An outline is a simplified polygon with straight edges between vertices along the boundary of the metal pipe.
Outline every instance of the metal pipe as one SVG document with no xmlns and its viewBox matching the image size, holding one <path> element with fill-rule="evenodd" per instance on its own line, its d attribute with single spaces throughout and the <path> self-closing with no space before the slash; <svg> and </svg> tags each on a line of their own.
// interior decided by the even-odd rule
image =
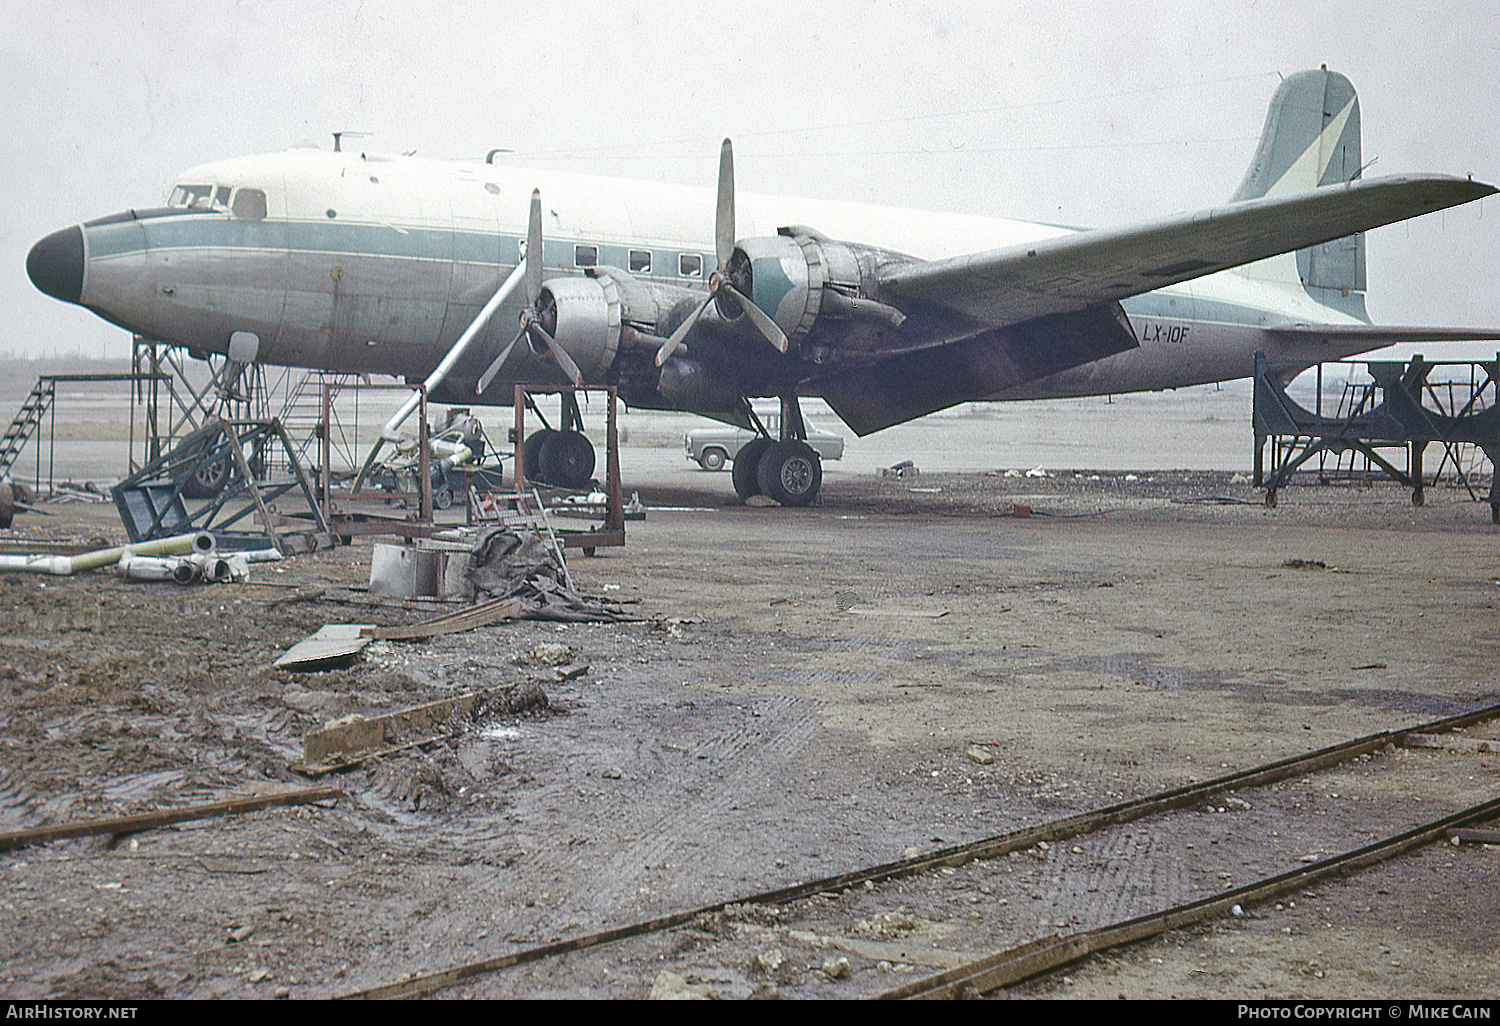
<svg viewBox="0 0 1500 1026">
<path fill-rule="evenodd" d="M 424 382 L 424 388 L 429 393 L 441 383 L 495 313 L 520 283 L 524 277 L 527 260 L 523 258 L 509 276 L 456 341 L 443 359 Z M 382 432 L 382 438 L 389 441 L 399 440 L 398 429 L 417 406 L 423 393 L 416 391 L 386 424 Z M 540 253 L 535 256 L 540 261 Z"/>
<path fill-rule="evenodd" d="M 16 571 L 68 576 L 81 571 L 95 569 L 116 564 L 124 554 L 156 556 L 179 555 L 195 552 L 209 553 L 215 551 L 216 543 L 212 534 L 204 531 L 95 551 L 74 556 L 18 555 L 0 554 L 0 571 Z"/>
</svg>

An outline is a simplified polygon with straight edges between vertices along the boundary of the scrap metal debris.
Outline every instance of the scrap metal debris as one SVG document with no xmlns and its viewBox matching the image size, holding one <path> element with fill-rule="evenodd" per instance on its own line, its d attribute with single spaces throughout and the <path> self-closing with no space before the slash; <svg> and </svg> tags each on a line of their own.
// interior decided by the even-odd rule
<svg viewBox="0 0 1500 1026">
<path fill-rule="evenodd" d="M 616 605 L 601 599 L 581 595 L 567 584 L 566 572 L 557 553 L 560 547 L 551 545 L 537 534 L 520 535 L 508 527 L 489 527 L 479 534 L 464 575 L 474 588 L 477 599 L 519 599 L 522 605 L 521 618 L 570 622 L 619 622 L 639 620 Z"/>
<path fill-rule="evenodd" d="M 362 632 L 374 629 L 375 625 L 365 624 L 328 624 L 321 628 L 314 635 L 295 645 L 273 663 L 274 668 L 300 672 L 307 672 L 339 668 L 351 664 L 372 638 Z"/>
</svg>

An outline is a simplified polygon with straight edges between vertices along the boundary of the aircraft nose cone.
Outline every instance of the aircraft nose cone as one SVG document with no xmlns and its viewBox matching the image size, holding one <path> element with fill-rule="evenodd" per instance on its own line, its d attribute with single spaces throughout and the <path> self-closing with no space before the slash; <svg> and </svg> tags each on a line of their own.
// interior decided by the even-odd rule
<svg viewBox="0 0 1500 1026">
<path fill-rule="evenodd" d="M 50 296 L 74 304 L 80 303 L 84 268 L 84 250 L 82 229 L 76 225 L 48 235 L 34 245 L 27 258 L 27 272 L 36 287 Z"/>
</svg>

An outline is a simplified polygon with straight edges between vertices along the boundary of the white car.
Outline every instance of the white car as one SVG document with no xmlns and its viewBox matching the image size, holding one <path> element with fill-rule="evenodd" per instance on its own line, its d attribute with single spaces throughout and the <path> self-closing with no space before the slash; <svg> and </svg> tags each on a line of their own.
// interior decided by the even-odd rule
<svg viewBox="0 0 1500 1026">
<path fill-rule="evenodd" d="M 700 464 L 705 470 L 714 471 L 722 470 L 738 453 L 743 446 L 757 437 L 753 431 L 728 425 L 690 430 L 684 437 L 687 458 Z M 842 436 L 818 428 L 806 421 L 807 442 L 818 454 L 823 461 L 841 459 L 844 449 L 844 440 Z M 759 417 L 772 438 L 780 438 L 780 414 L 770 414 Z"/>
</svg>

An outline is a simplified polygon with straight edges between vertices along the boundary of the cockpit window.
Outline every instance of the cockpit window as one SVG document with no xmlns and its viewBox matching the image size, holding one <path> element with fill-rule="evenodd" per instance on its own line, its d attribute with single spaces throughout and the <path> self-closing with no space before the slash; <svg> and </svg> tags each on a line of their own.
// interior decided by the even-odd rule
<svg viewBox="0 0 1500 1026">
<path fill-rule="evenodd" d="M 167 206 L 176 207 L 199 208 L 213 208 L 214 186 L 205 184 L 179 184 L 173 190 Z"/>
<path fill-rule="evenodd" d="M 230 209 L 234 218 L 244 220 L 261 220 L 267 216 L 267 200 L 265 192 L 261 189 L 247 188 L 240 188 L 235 193 Z"/>
</svg>

